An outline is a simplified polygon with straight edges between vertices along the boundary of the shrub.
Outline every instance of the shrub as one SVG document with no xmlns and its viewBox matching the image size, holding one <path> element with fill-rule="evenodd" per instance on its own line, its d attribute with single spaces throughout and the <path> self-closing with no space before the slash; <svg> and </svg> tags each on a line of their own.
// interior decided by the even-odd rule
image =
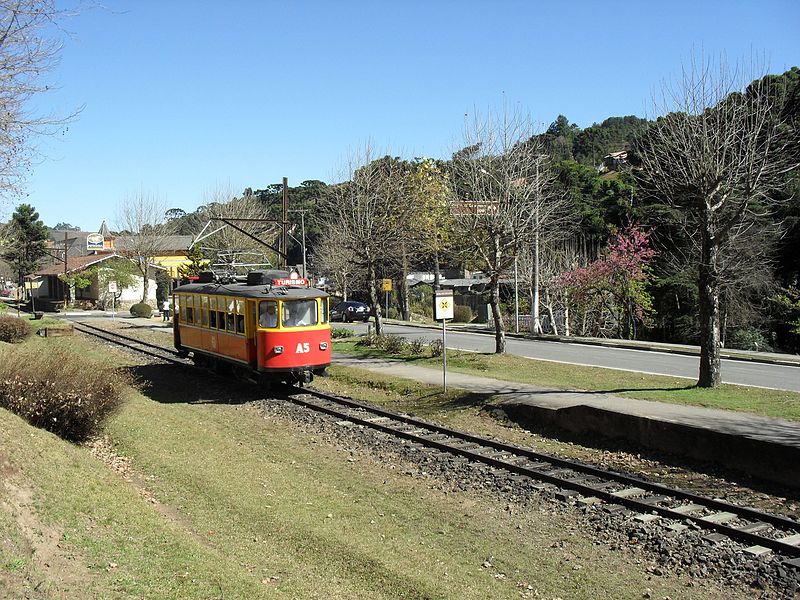
<svg viewBox="0 0 800 600">
<path fill-rule="evenodd" d="M 346 338 L 353 336 L 353 331 L 349 329 L 341 327 L 336 328 L 331 328 L 331 336 L 333 339 Z"/>
<path fill-rule="evenodd" d="M 81 442 L 95 434 L 108 416 L 122 404 L 122 395 L 127 379 L 112 369 L 83 356 L 68 346 L 50 348 L 45 353 L 38 347 L 4 352 L 0 364 L 0 405 L 26 419 L 30 424 L 50 431 L 69 441 Z"/>
<path fill-rule="evenodd" d="M 0 312 L 4 311 L 8 309 L 8 305 L 3 302 L 0 302 Z"/>
<path fill-rule="evenodd" d="M 398 320 L 400 317 L 399 310 L 395 307 L 393 306 L 388 308 L 387 317 L 389 319 Z"/>
<path fill-rule="evenodd" d="M 360 338 L 357 343 L 359 346 L 375 347 L 379 346 L 380 338 L 376 334 L 372 333 L 368 333 L 368 334 Z"/>
<path fill-rule="evenodd" d="M 432 302 L 411 302 L 411 312 L 421 315 L 428 319 L 433 319 L 433 307 Z"/>
<path fill-rule="evenodd" d="M 139 317 L 143 317 L 147 318 L 151 317 L 153 310 L 149 304 L 145 303 L 138 303 L 130 306 L 130 311 L 133 316 Z"/>
<path fill-rule="evenodd" d="M 14 343 L 20 342 L 32 334 L 32 330 L 30 324 L 25 320 L 11 316 L 0 316 L 0 341 Z"/>
<path fill-rule="evenodd" d="M 464 305 L 456 305 L 453 307 L 454 311 L 454 317 L 453 321 L 455 322 L 470 323 L 474 317 L 472 309 L 468 306 Z"/>
<path fill-rule="evenodd" d="M 745 350 L 762 351 L 771 351 L 772 347 L 763 334 L 759 330 L 750 327 L 746 328 L 734 329 L 727 337 L 726 344 L 729 348 L 733 348 Z"/>
<path fill-rule="evenodd" d="M 437 357 L 442 356 L 444 347 L 443 343 L 440 339 L 436 339 L 431 341 L 430 345 L 431 357 Z"/>
<path fill-rule="evenodd" d="M 412 340 L 409 344 L 409 349 L 412 354 L 418 356 L 422 354 L 424 350 L 425 346 L 425 341 L 421 338 L 417 338 Z"/>
<path fill-rule="evenodd" d="M 407 342 L 404 337 L 392 334 L 381 336 L 379 343 L 379 347 L 384 351 L 391 354 L 400 354 L 407 348 Z"/>
</svg>

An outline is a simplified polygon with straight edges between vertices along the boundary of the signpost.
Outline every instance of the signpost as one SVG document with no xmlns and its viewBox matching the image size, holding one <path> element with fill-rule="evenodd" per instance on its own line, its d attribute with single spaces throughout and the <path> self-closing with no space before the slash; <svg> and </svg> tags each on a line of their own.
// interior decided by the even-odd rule
<svg viewBox="0 0 800 600">
<path fill-rule="evenodd" d="M 108 281 L 108 291 L 112 297 L 112 319 L 115 319 L 115 305 L 116 295 L 118 288 L 116 281 Z"/>
<path fill-rule="evenodd" d="M 446 319 L 454 319 L 454 313 L 453 290 L 436 290 L 434 301 L 434 319 L 442 321 L 442 336 L 443 376 L 443 388 L 446 393 L 447 385 L 446 373 L 447 369 L 446 360 Z"/>
<path fill-rule="evenodd" d="M 382 279 L 382 288 L 385 293 L 385 307 L 386 315 L 388 318 L 388 308 L 389 294 L 392 290 L 392 279 Z"/>
</svg>

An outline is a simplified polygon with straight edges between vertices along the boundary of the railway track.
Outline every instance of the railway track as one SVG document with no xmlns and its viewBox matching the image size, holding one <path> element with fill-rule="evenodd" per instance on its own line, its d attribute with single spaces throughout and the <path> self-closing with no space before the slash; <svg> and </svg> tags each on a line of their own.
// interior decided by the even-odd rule
<svg viewBox="0 0 800 600">
<path fill-rule="evenodd" d="M 631 476 L 536 452 L 530 449 L 455 430 L 360 402 L 306 389 L 300 392 L 287 393 L 287 399 L 294 403 L 352 423 L 387 433 L 420 445 L 465 458 L 540 483 L 560 499 L 586 504 L 601 504 L 607 512 L 627 511 L 644 523 L 664 518 L 666 528 L 676 532 L 686 529 L 688 520 L 702 528 L 748 545 L 745 551 L 757 557 L 772 551 L 790 558 L 792 565 L 800 567 L 800 522 L 784 517 L 706 497 Z"/>
<path fill-rule="evenodd" d="M 407 440 L 414 444 L 464 458 L 533 482 L 562 500 L 586 505 L 597 504 L 609 512 L 628 511 L 631 517 L 644 523 L 662 519 L 666 529 L 679 533 L 693 524 L 710 532 L 709 541 L 719 541 L 714 535 L 727 537 L 748 546 L 743 550 L 753 556 L 761 556 L 772 551 L 787 558 L 787 564 L 800 569 L 800 521 L 707 497 L 624 474 L 537 452 L 531 449 L 455 430 L 410 416 L 315 390 L 281 386 L 282 397 L 292 403 L 330 416 Z M 153 357 L 180 365 L 192 365 L 191 361 L 181 358 L 177 351 L 76 321 L 76 330 Z"/>
<path fill-rule="evenodd" d="M 103 340 L 113 344 L 127 348 L 160 360 L 184 366 L 193 366 L 193 362 L 183 357 L 175 350 L 158 345 L 142 341 L 132 337 L 91 325 L 81 321 L 71 321 L 74 327 L 77 331 Z"/>
</svg>

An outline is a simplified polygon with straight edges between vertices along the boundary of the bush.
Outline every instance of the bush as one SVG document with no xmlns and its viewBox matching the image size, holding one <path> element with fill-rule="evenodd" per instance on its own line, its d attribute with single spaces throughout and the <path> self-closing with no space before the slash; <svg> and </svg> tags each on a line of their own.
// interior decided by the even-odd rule
<svg viewBox="0 0 800 600">
<path fill-rule="evenodd" d="M 51 347 L 45 353 L 38 347 L 4 352 L 0 361 L 0 405 L 24 418 L 32 425 L 48 430 L 69 441 L 81 442 L 96 434 L 103 423 L 122 403 L 122 393 L 128 380 L 110 368 L 84 357 L 69 347 Z"/>
<path fill-rule="evenodd" d="M 388 320 L 389 319 L 398 320 L 400 317 L 399 311 L 396 307 L 392 306 L 393 307 L 389 307 L 387 315 Z"/>
<path fill-rule="evenodd" d="M 145 303 L 138 303 L 130 306 L 130 311 L 133 316 L 140 317 L 148 318 L 152 316 L 153 310 L 149 304 Z"/>
<path fill-rule="evenodd" d="M 380 339 L 375 333 L 369 333 L 358 340 L 357 345 L 371 347 L 378 347 L 380 343 Z"/>
<path fill-rule="evenodd" d="M 437 357 L 442 356 L 444 347 L 443 343 L 440 339 L 436 339 L 431 341 L 430 345 L 431 357 Z"/>
<path fill-rule="evenodd" d="M 411 312 L 421 315 L 428 319 L 433 319 L 433 307 L 432 302 L 411 302 Z"/>
<path fill-rule="evenodd" d="M 0 341 L 12 343 L 21 342 L 32 334 L 32 329 L 29 323 L 23 319 L 10 316 L 0 316 Z"/>
<path fill-rule="evenodd" d="M 727 347 L 745 350 L 772 352 L 772 347 L 763 334 L 755 328 L 742 328 L 731 331 L 727 338 L 726 343 Z"/>
<path fill-rule="evenodd" d="M 425 348 L 425 341 L 421 338 L 416 338 L 409 343 L 409 349 L 412 354 L 418 356 L 422 354 Z"/>
<path fill-rule="evenodd" d="M 474 317 L 472 309 L 468 306 L 464 305 L 456 305 L 453 307 L 454 311 L 454 317 L 453 321 L 456 322 L 467 323 L 471 322 Z"/>
<path fill-rule="evenodd" d="M 385 335 L 380 337 L 379 344 L 379 348 L 388 353 L 393 354 L 400 354 L 407 348 L 407 342 L 404 337 L 396 335 Z"/>
<path fill-rule="evenodd" d="M 331 337 L 334 339 L 347 338 L 353 336 L 353 331 L 349 329 L 341 327 L 336 328 L 331 328 Z"/>
</svg>

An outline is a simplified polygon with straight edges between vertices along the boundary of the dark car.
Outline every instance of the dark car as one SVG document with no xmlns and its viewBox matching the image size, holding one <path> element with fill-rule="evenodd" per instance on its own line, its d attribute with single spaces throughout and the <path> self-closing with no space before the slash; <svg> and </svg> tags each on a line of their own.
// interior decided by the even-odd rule
<svg viewBox="0 0 800 600">
<path fill-rule="evenodd" d="M 338 304 L 331 309 L 330 314 L 330 321 L 335 321 L 350 322 L 358 320 L 366 322 L 370 316 L 370 308 L 365 304 L 360 302 L 350 301 L 346 301 Z"/>
</svg>

